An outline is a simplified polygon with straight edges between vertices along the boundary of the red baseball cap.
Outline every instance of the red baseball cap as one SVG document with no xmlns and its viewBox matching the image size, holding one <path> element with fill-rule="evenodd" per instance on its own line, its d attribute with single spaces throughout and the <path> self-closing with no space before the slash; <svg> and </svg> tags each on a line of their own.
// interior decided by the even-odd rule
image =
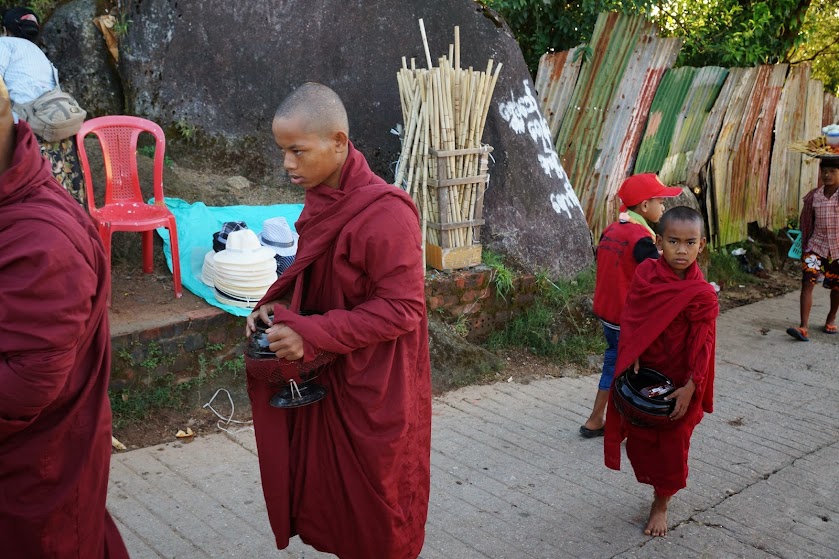
<svg viewBox="0 0 839 559">
<path fill-rule="evenodd" d="M 620 210 L 621 212 L 626 211 L 628 207 L 633 207 L 649 199 L 656 198 L 667 198 L 679 196 L 682 192 L 681 187 L 668 187 L 661 182 L 655 173 L 644 173 L 631 176 L 626 178 L 617 193 L 622 203 Z"/>
</svg>

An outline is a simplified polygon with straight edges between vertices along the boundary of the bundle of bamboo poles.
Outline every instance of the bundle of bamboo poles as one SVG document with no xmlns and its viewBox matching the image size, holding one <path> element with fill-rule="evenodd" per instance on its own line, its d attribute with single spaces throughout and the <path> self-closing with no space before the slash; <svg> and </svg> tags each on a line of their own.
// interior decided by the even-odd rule
<svg viewBox="0 0 839 559">
<path fill-rule="evenodd" d="M 486 174 L 481 181 L 480 172 L 486 173 L 486 150 L 481 142 L 492 95 L 502 64 L 489 60 L 485 72 L 461 68 L 459 27 L 454 28 L 454 44 L 450 44 L 448 56 L 439 57 L 438 66 L 433 65 L 423 22 L 420 18 L 419 23 L 426 59 L 426 69 L 418 68 L 415 59 L 402 58 L 402 68 L 397 74 L 404 123 L 402 147 L 395 182 L 412 196 L 422 216 L 423 240 L 439 246 L 462 247 L 478 243 L 474 230 L 475 213 L 486 186 Z M 475 178 L 475 180 L 445 187 L 445 196 L 438 196 L 440 180 Z M 439 229 L 441 223 L 453 224 L 462 223 L 462 227 Z M 469 151 L 461 154 L 447 153 L 456 150 Z M 438 165 L 438 158 L 445 158 L 445 165 Z"/>
</svg>

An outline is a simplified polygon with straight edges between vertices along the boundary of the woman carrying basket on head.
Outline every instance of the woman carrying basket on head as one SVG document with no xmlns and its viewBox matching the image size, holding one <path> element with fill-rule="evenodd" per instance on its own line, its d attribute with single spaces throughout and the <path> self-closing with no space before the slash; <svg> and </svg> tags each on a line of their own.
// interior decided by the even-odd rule
<svg viewBox="0 0 839 559">
<path fill-rule="evenodd" d="M 804 197 L 800 220 L 802 248 L 803 246 L 802 267 L 803 274 L 800 301 L 800 326 L 787 328 L 787 333 L 799 341 L 809 341 L 809 317 L 812 305 L 814 288 L 820 274 L 824 274 L 823 287 L 830 290 L 830 308 L 822 331 L 828 334 L 837 334 L 836 316 L 839 309 L 839 157 L 821 159 L 820 174 L 823 188 L 816 188 Z"/>
<path fill-rule="evenodd" d="M 4 78 L 13 104 L 28 103 L 59 86 L 57 72 L 52 64 L 36 43 L 40 33 L 40 23 L 34 12 L 28 8 L 16 7 L 3 12 L 3 36 L 0 36 L 0 74 Z M 85 205 L 85 191 L 74 136 L 59 141 L 49 142 L 36 134 L 43 155 L 50 163 L 52 173 L 60 184 L 81 204 Z M 14 113 L 14 119 L 16 124 L 20 115 Z"/>
</svg>

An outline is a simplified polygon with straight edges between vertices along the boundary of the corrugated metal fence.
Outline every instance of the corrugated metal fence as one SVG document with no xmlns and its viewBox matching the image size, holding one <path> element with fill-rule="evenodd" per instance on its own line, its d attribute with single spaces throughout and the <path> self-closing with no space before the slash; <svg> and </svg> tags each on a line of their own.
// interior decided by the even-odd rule
<svg viewBox="0 0 839 559">
<path fill-rule="evenodd" d="M 664 183 L 688 185 L 700 196 L 708 216 L 712 243 L 720 246 L 745 239 L 748 222 L 778 229 L 798 214 L 801 197 L 817 185 L 817 164 L 787 149 L 788 142 L 816 137 L 824 124 L 839 121 L 839 98 L 825 93 L 822 82 L 811 79 L 809 66 L 768 65 L 750 68 L 672 68 L 681 46 L 677 39 L 659 39 L 654 25 L 640 18 L 604 12 L 599 18 L 589 46 L 543 55 L 535 85 L 559 155 L 578 196 L 595 237 L 617 216 L 616 192 L 623 179 L 633 173 L 657 172 Z"/>
</svg>

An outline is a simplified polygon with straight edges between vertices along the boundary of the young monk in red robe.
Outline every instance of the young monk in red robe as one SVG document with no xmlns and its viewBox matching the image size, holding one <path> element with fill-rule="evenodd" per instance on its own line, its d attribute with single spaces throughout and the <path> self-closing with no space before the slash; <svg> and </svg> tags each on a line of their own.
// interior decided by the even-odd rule
<svg viewBox="0 0 839 559">
<path fill-rule="evenodd" d="M 129 557 L 117 529 L 105 508 L 111 448 L 111 412 L 107 393 L 110 369 L 110 337 L 106 304 L 110 278 L 101 240 L 90 218 L 53 177 L 48 163 L 41 155 L 38 141 L 24 121 L 14 126 L 7 89 L 0 78 L 0 556 L 17 559 L 124 558 Z"/>
<path fill-rule="evenodd" d="M 670 417 L 671 423 L 667 428 L 645 428 L 631 425 L 618 413 L 611 395 L 607 415 L 604 449 L 606 467 L 620 469 L 620 443 L 626 438 L 626 451 L 638 481 L 654 487 L 654 497 L 644 534 L 663 537 L 667 532 L 667 507 L 672 496 L 686 485 L 688 473 L 688 454 L 691 434 L 705 413 L 713 412 L 713 392 L 716 319 L 719 307 L 715 290 L 704 278 L 695 260 L 705 246 L 702 215 L 692 209 L 680 206 L 667 211 L 660 221 L 657 243 L 662 252 L 661 260 L 647 260 L 638 266 L 621 318 L 621 333 L 616 370 L 628 374 L 642 366 L 654 369 L 669 377 L 678 388 L 667 398 L 675 400 L 675 408 Z"/>
<path fill-rule="evenodd" d="M 316 380 L 328 388 L 328 395 L 316 403 L 296 409 L 273 409 L 268 403 L 279 387 L 248 377 L 265 500 L 278 548 L 285 548 L 295 533 L 314 548 L 347 559 L 415 559 L 423 546 L 430 482 L 430 370 L 421 239 L 417 212 L 410 196 L 374 175 L 362 154 L 349 142 L 346 111 L 338 95 L 322 84 L 306 83 L 283 101 L 271 126 L 291 182 L 306 189 L 305 206 L 296 226 L 300 238 L 294 264 L 279 278 L 247 320 L 247 334 L 253 333 L 257 316 L 268 324 L 268 314 L 275 312 L 273 326 L 267 330 L 271 349 L 281 359 L 309 361 L 323 351 L 340 355 Z M 322 313 L 314 316 L 299 316 L 300 309 Z"/>
</svg>

